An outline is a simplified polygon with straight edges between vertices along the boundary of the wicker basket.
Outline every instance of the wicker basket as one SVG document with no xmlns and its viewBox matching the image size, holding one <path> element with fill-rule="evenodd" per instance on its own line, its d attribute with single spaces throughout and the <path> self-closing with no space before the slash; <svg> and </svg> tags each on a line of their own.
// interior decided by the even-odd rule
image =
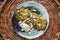
<svg viewBox="0 0 60 40">
<path fill-rule="evenodd" d="M 2 8 L 6 2 L 6 0 L 0 0 L 0 13 L 2 9 Z"/>
</svg>

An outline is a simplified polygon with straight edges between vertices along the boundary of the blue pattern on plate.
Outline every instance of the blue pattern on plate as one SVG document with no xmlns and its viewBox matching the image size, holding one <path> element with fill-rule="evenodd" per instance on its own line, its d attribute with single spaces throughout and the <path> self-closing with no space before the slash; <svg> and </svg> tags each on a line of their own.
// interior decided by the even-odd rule
<svg viewBox="0 0 60 40">
<path fill-rule="evenodd" d="M 14 14 L 12 19 L 12 23 L 15 30 L 17 32 L 21 31 L 21 27 L 19 27 L 18 23 L 19 19 L 18 21 L 15 17 L 15 14 Z"/>
</svg>

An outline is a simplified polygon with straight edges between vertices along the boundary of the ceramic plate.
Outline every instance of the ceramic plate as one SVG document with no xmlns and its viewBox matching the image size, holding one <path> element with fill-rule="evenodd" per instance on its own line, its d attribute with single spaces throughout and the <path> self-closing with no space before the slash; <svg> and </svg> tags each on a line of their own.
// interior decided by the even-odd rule
<svg viewBox="0 0 60 40">
<path fill-rule="evenodd" d="M 14 13 L 13 12 L 13 16 L 12 20 L 13 26 L 15 30 L 15 31 L 19 36 L 29 39 L 37 38 L 37 37 L 41 36 L 47 31 L 49 23 L 49 17 L 48 13 L 46 9 L 42 4 L 32 1 L 28 1 L 28 2 L 21 3 L 21 4 L 17 6 L 17 8 L 26 7 L 30 7 L 30 6 L 35 8 L 39 10 L 40 14 L 45 17 L 47 21 L 47 25 L 45 30 L 37 31 L 35 30 L 30 34 L 24 32 L 20 32 L 21 30 L 21 29 L 18 24 L 18 21 L 15 17 Z"/>
</svg>

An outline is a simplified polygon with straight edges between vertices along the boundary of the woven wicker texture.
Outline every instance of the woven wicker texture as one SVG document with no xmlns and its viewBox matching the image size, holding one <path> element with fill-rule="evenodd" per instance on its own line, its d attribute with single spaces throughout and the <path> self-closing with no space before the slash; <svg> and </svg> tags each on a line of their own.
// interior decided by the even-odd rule
<svg viewBox="0 0 60 40">
<path fill-rule="evenodd" d="M 6 0 L 5 5 L 3 5 L 3 7 L 0 13 L 0 33 L 3 37 L 5 40 L 29 40 L 24 38 L 23 38 L 19 36 L 15 33 L 12 25 L 12 20 L 11 22 L 12 19 L 11 14 L 12 16 L 11 11 L 15 10 L 15 7 L 19 4 L 26 1 L 35 1 L 42 4 L 44 6 L 45 6 L 48 12 L 50 18 L 50 22 L 49 27 L 46 33 L 40 37 L 33 39 L 34 40 L 60 40 L 60 10 L 59 5 L 54 1 L 56 0 Z"/>
</svg>

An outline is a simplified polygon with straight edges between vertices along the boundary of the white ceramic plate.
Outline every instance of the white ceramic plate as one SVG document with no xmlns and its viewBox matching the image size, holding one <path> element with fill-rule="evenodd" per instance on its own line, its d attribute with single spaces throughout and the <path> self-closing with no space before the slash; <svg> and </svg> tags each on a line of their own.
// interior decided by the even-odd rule
<svg viewBox="0 0 60 40">
<path fill-rule="evenodd" d="M 43 6 L 39 3 L 33 1 L 29 1 L 27 2 L 21 3 L 21 4 L 17 6 L 17 8 L 26 7 L 30 7 L 31 6 L 37 8 L 40 12 L 41 15 L 45 17 L 47 21 L 47 25 L 45 30 L 37 31 L 35 30 L 30 34 L 22 32 L 16 32 L 19 36 L 29 39 L 37 38 L 37 37 L 41 36 L 47 31 L 49 23 L 49 16 L 47 11 L 44 6 Z"/>
</svg>

